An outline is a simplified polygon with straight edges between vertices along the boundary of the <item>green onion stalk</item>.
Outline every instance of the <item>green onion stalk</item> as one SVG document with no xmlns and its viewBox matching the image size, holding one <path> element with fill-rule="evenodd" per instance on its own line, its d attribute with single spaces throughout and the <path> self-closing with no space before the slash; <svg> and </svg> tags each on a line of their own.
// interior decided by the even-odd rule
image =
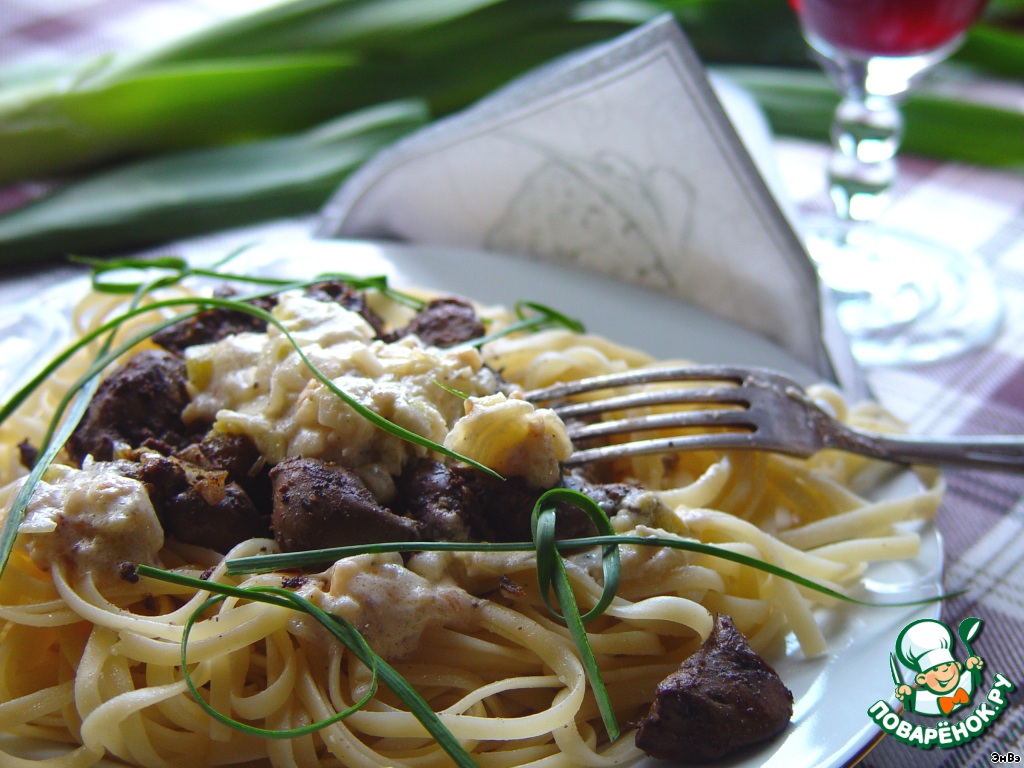
<svg viewBox="0 0 1024 768">
<path fill-rule="evenodd" d="M 413 309 L 424 305 L 420 299 L 392 288 L 384 275 L 363 277 L 345 273 L 324 273 L 307 280 L 296 281 L 228 272 L 221 267 L 243 251 L 236 251 L 208 268 L 194 267 L 181 258 L 96 260 L 82 257 L 75 260 L 92 266 L 91 285 L 99 293 L 133 295 L 127 309 L 76 339 L 47 363 L 0 406 L 0 426 L 13 416 L 36 390 L 74 356 L 99 339 L 103 343 L 88 368 L 73 382 L 56 406 L 39 449 L 40 456 L 19 491 L 0 528 L 0 576 L 4 571 L 32 494 L 82 418 L 105 370 L 129 351 L 165 327 L 204 310 L 225 309 L 251 315 L 275 327 L 288 342 L 312 375 L 361 417 L 388 434 L 469 465 L 500 479 L 492 469 L 388 420 L 345 391 L 314 364 L 275 315 L 250 302 L 254 299 L 328 280 L 340 280 L 359 290 L 375 290 Z M 584 325 L 558 311 L 536 302 L 521 302 L 516 306 L 517 322 L 473 342 L 476 347 L 509 334 L 561 327 L 581 333 Z M 142 299 L 160 289 L 197 277 L 256 284 L 260 290 L 236 298 L 195 296 L 155 299 L 143 303 Z M 178 310 L 176 315 L 156 322 L 115 345 L 113 336 L 128 320 L 162 310 Z M 131 280 L 134 271 L 141 277 Z"/>
<path fill-rule="evenodd" d="M 290 590 L 278 587 L 233 585 L 141 564 L 135 566 L 137 575 L 184 586 L 209 595 L 183 625 L 179 662 L 189 694 L 210 717 L 231 728 L 261 738 L 289 739 L 327 728 L 365 707 L 382 684 L 398 696 L 457 767 L 472 768 L 478 764 L 417 691 L 371 647 L 352 625 Z M 392 423 L 359 403 L 316 367 L 274 315 L 249 302 L 253 299 L 327 280 L 342 280 L 362 290 L 377 290 L 410 307 L 421 306 L 420 300 L 391 288 L 383 276 L 362 277 L 346 274 L 324 274 L 307 281 L 293 281 L 235 273 L 222 269 L 239 251 L 207 268 L 194 268 L 181 258 L 97 260 L 81 259 L 92 268 L 92 287 L 99 292 L 132 296 L 125 311 L 73 342 L 0 407 L 0 425 L 13 415 L 35 390 L 75 354 L 100 339 L 100 347 L 88 369 L 73 383 L 53 414 L 35 466 L 24 481 L 0 528 L 0 577 L 8 561 L 28 505 L 46 471 L 81 418 L 105 368 L 161 328 L 201 311 L 217 308 L 248 313 L 275 326 L 317 378 L 350 407 L 381 430 L 496 475 L 491 469 Z M 615 598 L 620 578 L 620 547 L 625 545 L 670 548 L 718 557 L 783 578 L 834 600 L 863 605 L 908 606 L 931 602 L 936 598 L 883 604 L 862 601 L 769 562 L 722 547 L 680 537 L 617 535 L 607 514 L 588 495 L 559 487 L 540 495 L 531 517 L 532 541 L 507 543 L 467 542 L 383 543 L 231 559 L 226 562 L 226 577 L 296 569 L 368 553 L 432 551 L 534 552 L 538 586 L 547 610 L 567 627 L 577 650 L 610 742 L 617 740 L 622 732 L 584 625 L 602 615 Z M 296 610 L 318 622 L 368 669 L 372 679 L 365 694 L 351 706 L 323 720 L 292 729 L 274 730 L 240 721 L 212 706 L 204 697 L 187 652 L 194 625 L 228 596 Z M 582 613 L 571 585 L 562 552 L 600 547 L 603 579 L 603 593 L 587 611 Z M 196 277 L 253 283 L 255 291 L 237 298 L 194 297 L 142 300 L 156 290 Z M 506 333 L 530 332 L 559 326 L 582 332 L 582 324 L 553 309 L 531 301 L 516 305 L 517 323 L 473 342 L 479 346 Z M 575 505 L 591 519 L 598 534 L 594 536 L 568 540 L 556 539 L 556 515 L 560 505 Z M 122 324 L 144 313 L 176 309 L 180 311 L 115 345 L 113 336 Z"/>
<path fill-rule="evenodd" d="M 379 680 L 394 691 L 459 767 L 477 765 L 422 698 L 387 662 L 373 652 L 352 625 L 287 589 L 261 586 L 251 587 L 227 585 L 145 565 L 137 565 L 137 575 L 212 593 L 187 620 L 182 634 L 180 656 L 183 676 L 194 700 L 213 718 L 239 731 L 268 738 L 289 738 L 323 729 L 361 709 L 371 699 Z M 601 616 L 614 600 L 620 579 L 620 546 L 672 548 L 721 558 L 783 578 L 822 595 L 845 603 L 878 607 L 909 607 L 933 602 L 937 598 L 881 603 L 862 601 L 769 562 L 722 547 L 680 537 L 616 534 L 606 513 L 591 498 L 577 491 L 557 487 L 542 494 L 536 503 L 531 518 L 532 541 L 499 543 L 475 542 L 392 542 L 228 559 L 226 563 L 227 576 L 290 570 L 360 555 L 393 552 L 534 552 L 537 581 L 546 609 L 557 620 L 565 624 L 574 643 L 602 720 L 609 743 L 620 739 L 621 729 L 584 625 Z M 325 627 L 372 672 L 371 690 L 357 704 L 328 718 L 294 730 L 270 730 L 244 723 L 216 710 L 204 699 L 188 668 L 188 643 L 192 627 L 208 609 L 229 596 L 291 608 L 308 615 Z M 604 587 L 600 598 L 583 614 L 572 590 L 562 551 L 576 552 L 594 546 L 600 547 Z M 587 513 L 599 533 L 595 536 L 559 541 L 554 534 L 558 504 L 569 504 Z"/>
<path fill-rule="evenodd" d="M 198 32 L 138 52 L 118 52 L 49 69 L 9 67 L 0 77 L 0 185 L 34 180 L 54 183 L 57 191 L 0 218 L 0 267 L 80 253 L 108 255 L 253 222 L 315 212 L 339 184 L 377 152 L 429 121 L 456 112 L 529 70 L 561 55 L 611 38 L 666 13 L 674 14 L 706 64 L 733 76 L 759 100 L 777 133 L 825 140 L 836 97 L 810 59 L 787 0 L 289 0 L 211 24 Z M 926 87 L 913 95 L 906 107 L 905 151 L 1010 169 L 1024 168 L 1024 111 L 967 102 Z M 949 64 L 937 69 L 932 80 L 961 79 L 968 73 L 1020 82 L 1024 77 L 1024 0 L 995 0 Z"/>
</svg>

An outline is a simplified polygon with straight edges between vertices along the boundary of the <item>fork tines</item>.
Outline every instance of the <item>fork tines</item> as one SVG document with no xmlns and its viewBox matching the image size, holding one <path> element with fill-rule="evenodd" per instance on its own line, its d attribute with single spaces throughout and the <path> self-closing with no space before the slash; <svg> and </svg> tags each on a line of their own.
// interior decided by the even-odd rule
<svg viewBox="0 0 1024 768">
<path fill-rule="evenodd" d="M 805 458 L 825 449 L 834 449 L 905 465 L 923 464 L 1024 473 L 1024 435 L 950 436 L 940 438 L 878 433 L 841 422 L 791 378 L 769 369 L 728 366 L 679 365 L 635 370 L 564 383 L 525 393 L 526 400 L 552 408 L 565 420 L 575 450 L 565 464 L 576 465 L 643 455 L 698 450 L 754 449 Z M 577 444 L 599 437 L 611 437 L 631 432 L 626 440 L 581 450 Z M 643 385 L 675 382 L 686 386 L 640 389 Z M 656 437 L 636 438 L 653 430 Z M 604 392 L 619 387 L 628 391 Z"/>
<path fill-rule="evenodd" d="M 752 370 L 728 366 L 683 364 L 679 365 L 636 369 L 591 377 L 557 384 L 524 393 L 525 398 L 533 402 L 542 402 L 560 400 L 574 395 L 606 389 L 674 381 L 701 381 L 731 383 L 738 386 L 750 375 Z"/>
<path fill-rule="evenodd" d="M 566 422 L 569 436 L 574 443 L 621 434 L 654 431 L 693 429 L 712 430 L 694 434 L 680 434 L 576 450 L 568 463 L 574 465 L 629 456 L 687 450 L 737 447 L 746 443 L 757 426 L 750 413 L 751 402 L 742 385 L 751 371 L 721 366 L 700 366 L 687 365 L 634 370 L 568 382 L 525 393 L 526 399 L 551 408 Z M 578 395 L 666 382 L 678 383 L 707 382 L 714 385 L 650 389 L 612 394 L 592 400 L 573 400 Z M 637 416 L 619 416 L 603 421 L 585 421 L 589 417 L 641 408 L 659 408 L 674 405 L 686 406 L 681 410 L 648 412 Z"/>
</svg>

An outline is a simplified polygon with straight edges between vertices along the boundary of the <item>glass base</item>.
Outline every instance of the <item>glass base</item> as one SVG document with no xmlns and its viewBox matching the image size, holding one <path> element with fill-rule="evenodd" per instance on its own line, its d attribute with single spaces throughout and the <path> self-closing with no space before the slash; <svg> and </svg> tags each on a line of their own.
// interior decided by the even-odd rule
<svg viewBox="0 0 1024 768">
<path fill-rule="evenodd" d="M 806 245 L 824 284 L 831 290 L 840 325 L 849 336 L 854 358 L 864 366 L 907 364 L 939 361 L 988 344 L 998 332 L 1003 318 L 1003 302 L 988 269 L 976 259 L 902 232 L 866 225 L 814 222 L 805 231 Z"/>
</svg>

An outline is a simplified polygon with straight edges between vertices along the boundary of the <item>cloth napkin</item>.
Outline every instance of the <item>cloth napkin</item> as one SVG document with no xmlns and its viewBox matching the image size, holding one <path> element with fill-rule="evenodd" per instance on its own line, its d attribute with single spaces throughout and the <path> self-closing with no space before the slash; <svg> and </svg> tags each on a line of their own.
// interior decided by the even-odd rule
<svg viewBox="0 0 1024 768">
<path fill-rule="evenodd" d="M 531 73 L 461 113 L 432 125 L 382 153 L 347 181 L 325 206 L 317 234 L 323 237 L 376 238 L 491 250 L 584 268 L 675 295 L 696 306 L 770 338 L 822 376 L 856 392 L 861 380 L 832 312 L 824 302 L 814 269 L 773 192 L 770 136 L 757 109 L 724 82 L 714 89 L 678 24 L 667 15 L 614 40 L 564 58 Z M 742 140 L 719 98 L 722 96 L 744 133 Z"/>
</svg>

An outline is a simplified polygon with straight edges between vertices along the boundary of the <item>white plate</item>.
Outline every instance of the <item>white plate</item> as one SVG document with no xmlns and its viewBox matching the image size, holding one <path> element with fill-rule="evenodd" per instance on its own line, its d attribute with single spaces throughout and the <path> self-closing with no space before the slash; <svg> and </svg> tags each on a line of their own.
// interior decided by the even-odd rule
<svg viewBox="0 0 1024 768">
<path fill-rule="evenodd" d="M 663 357 L 681 357 L 707 363 L 733 363 L 766 366 L 784 371 L 809 384 L 816 376 L 791 356 L 762 337 L 668 297 L 598 276 L 519 258 L 440 247 L 416 247 L 340 241 L 306 241 L 258 246 L 230 265 L 233 269 L 243 264 L 280 277 L 307 277 L 326 270 L 367 275 L 386 274 L 395 286 L 414 286 L 465 295 L 485 302 L 511 304 L 518 300 L 540 301 L 584 322 L 588 330 Z M 820 658 L 805 660 L 792 641 L 784 657 L 770 659 L 796 699 L 791 726 L 781 738 L 724 765 L 787 768 L 845 766 L 857 757 L 879 733 L 866 712 L 877 699 L 890 700 L 894 688 L 887 663 L 899 630 L 916 618 L 939 618 L 938 604 L 915 608 L 877 608 L 847 607 L 821 616 L 830 650 Z M 925 527 L 921 554 L 912 561 L 873 567 L 869 573 L 875 600 L 893 601 L 932 597 L 941 589 L 942 546 L 933 527 Z M 67 309 L 68 298 L 81 286 L 63 286 L 23 306 L 10 308 L 10 321 L 0 321 L 0 347 L 20 348 L 19 328 L 40 327 L 39 306 Z M 878 489 L 882 496 L 907 490 L 905 476 L 899 486 Z M 643 760 L 639 768 L 664 767 L 663 761 Z"/>
</svg>

